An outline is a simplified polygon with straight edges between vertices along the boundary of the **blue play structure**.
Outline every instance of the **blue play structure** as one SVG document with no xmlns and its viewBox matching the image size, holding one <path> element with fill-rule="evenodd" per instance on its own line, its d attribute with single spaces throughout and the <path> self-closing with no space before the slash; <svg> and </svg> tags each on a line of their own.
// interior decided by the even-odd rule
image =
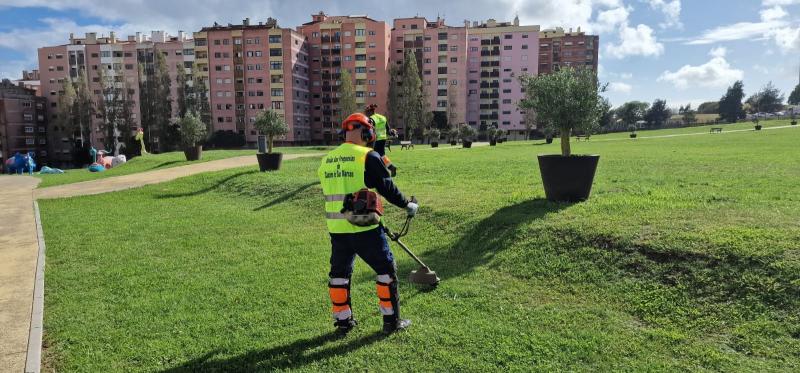
<svg viewBox="0 0 800 373">
<path fill-rule="evenodd" d="M 29 152 L 25 154 L 20 154 L 18 151 L 13 157 L 9 158 L 6 162 L 6 168 L 9 173 L 13 173 L 22 174 L 26 171 L 31 176 L 36 168 L 36 164 L 34 160 L 34 152 Z"/>
</svg>

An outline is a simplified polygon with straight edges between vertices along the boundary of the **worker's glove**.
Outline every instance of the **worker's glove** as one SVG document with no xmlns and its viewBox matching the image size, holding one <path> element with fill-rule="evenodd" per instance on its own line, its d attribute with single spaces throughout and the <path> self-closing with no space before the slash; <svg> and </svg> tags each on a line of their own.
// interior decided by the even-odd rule
<svg viewBox="0 0 800 373">
<path fill-rule="evenodd" d="M 419 205 L 417 203 L 413 202 L 409 202 L 407 206 L 406 207 L 406 211 L 408 216 L 411 217 L 415 216 L 419 207 Z"/>
<path fill-rule="evenodd" d="M 397 137 L 398 135 L 398 134 L 397 130 L 393 129 L 389 131 L 391 132 L 390 133 L 393 137 Z"/>
</svg>

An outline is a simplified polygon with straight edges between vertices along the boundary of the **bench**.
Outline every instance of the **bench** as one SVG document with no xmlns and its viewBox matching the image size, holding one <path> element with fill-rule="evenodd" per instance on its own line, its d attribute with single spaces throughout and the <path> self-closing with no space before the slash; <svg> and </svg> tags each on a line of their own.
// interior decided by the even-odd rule
<svg viewBox="0 0 800 373">
<path fill-rule="evenodd" d="M 414 147 L 414 143 L 413 145 L 412 141 L 400 141 L 401 149 L 401 150 L 406 149 L 413 149 Z"/>
<path fill-rule="evenodd" d="M 585 141 L 589 141 L 590 137 L 590 135 L 588 134 L 584 135 L 576 135 L 576 141 L 578 141 L 582 139 Z"/>
<path fill-rule="evenodd" d="M 710 129 L 710 133 L 720 133 L 722 132 L 722 128 L 720 127 L 713 127 L 711 128 Z"/>
</svg>

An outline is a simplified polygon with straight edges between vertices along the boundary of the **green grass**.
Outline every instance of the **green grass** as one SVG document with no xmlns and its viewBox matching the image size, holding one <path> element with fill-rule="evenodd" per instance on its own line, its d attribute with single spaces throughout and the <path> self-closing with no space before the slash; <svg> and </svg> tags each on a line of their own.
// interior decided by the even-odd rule
<svg viewBox="0 0 800 373">
<path fill-rule="evenodd" d="M 204 162 L 246 155 L 256 155 L 256 150 L 208 150 L 203 152 L 201 160 L 193 162 L 187 161 L 183 152 L 172 152 L 147 155 L 143 157 L 136 157 L 122 165 L 99 173 L 89 172 L 86 168 L 65 170 L 65 174 L 34 174 L 42 179 L 39 188 L 68 184 L 104 178 L 131 174 Z M 324 152 L 328 147 L 285 147 L 276 149 L 276 151 L 286 153 L 317 152 Z"/>
<path fill-rule="evenodd" d="M 372 272 L 359 260 L 354 274 L 353 304 L 360 326 L 344 339 L 333 339 L 326 285 L 330 248 L 322 217 L 321 191 L 315 175 L 318 159 L 286 161 L 280 173 L 258 173 L 254 167 L 204 174 L 123 192 L 40 202 L 48 253 L 46 274 L 45 333 L 47 366 L 60 371 L 203 371 L 213 370 L 392 371 L 658 371 L 691 370 L 738 371 L 799 371 L 800 359 L 800 170 L 797 166 L 798 128 L 765 131 L 649 139 L 645 141 L 592 141 L 573 144 L 574 152 L 602 154 L 590 201 L 576 205 L 545 202 L 535 154 L 557 152 L 560 145 L 516 142 L 471 149 L 396 151 L 391 154 L 400 171 L 397 182 L 404 191 L 417 196 L 422 207 L 405 240 L 444 280 L 433 292 L 401 282 L 401 311 L 415 323 L 409 331 L 382 338 Z M 400 275 L 404 278 L 416 265 L 396 247 Z M 387 225 L 397 227 L 403 219 L 400 209 L 390 208 Z"/>
</svg>

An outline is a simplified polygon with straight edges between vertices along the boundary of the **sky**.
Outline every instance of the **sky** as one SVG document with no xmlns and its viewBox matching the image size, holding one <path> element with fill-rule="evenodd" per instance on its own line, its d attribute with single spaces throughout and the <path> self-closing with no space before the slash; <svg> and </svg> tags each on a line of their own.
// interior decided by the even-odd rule
<svg viewBox="0 0 800 373">
<path fill-rule="evenodd" d="M 80 35 L 88 31 L 106 35 L 112 30 L 123 37 L 138 31 L 165 30 L 172 34 L 182 31 L 193 31 L 214 23 L 239 23 L 248 16 L 254 22 L 275 17 L 281 27 L 295 27 L 310 20 L 311 14 L 323 11 L 330 15 L 364 15 L 389 22 L 398 17 L 424 16 L 430 20 L 442 15 L 448 25 L 461 26 L 464 20 L 481 21 L 491 18 L 507 22 L 519 15 L 521 24 L 582 29 L 600 36 L 600 79 L 609 85 L 606 95 L 615 107 L 630 100 L 651 101 L 665 98 L 671 108 L 690 103 L 695 107 L 705 101 L 718 100 L 733 81 L 743 80 L 746 94 L 751 94 L 771 81 L 788 96 L 800 78 L 800 0 L 435 0 L 356 1 L 334 0 L 69 0 L 0 0 L 0 78 L 20 78 L 22 69 L 36 69 L 36 50 L 39 46 L 66 44 L 70 32 Z"/>
</svg>

